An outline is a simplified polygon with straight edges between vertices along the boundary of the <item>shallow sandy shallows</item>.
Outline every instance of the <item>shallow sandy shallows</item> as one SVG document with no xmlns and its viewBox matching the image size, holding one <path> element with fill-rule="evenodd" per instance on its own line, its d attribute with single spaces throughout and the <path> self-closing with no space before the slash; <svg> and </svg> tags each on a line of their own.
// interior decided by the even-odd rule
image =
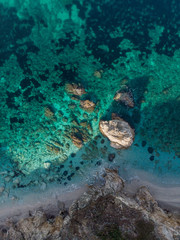
<svg viewBox="0 0 180 240">
<path fill-rule="evenodd" d="M 87 185 L 83 185 L 78 187 L 72 186 L 68 189 L 70 190 L 57 186 L 59 185 L 50 184 L 45 191 L 40 191 L 39 188 L 31 188 L 24 190 L 19 190 L 19 188 L 16 192 L 17 197 L 18 195 L 18 199 L 10 199 L 0 205 L 0 224 L 5 223 L 5 221 L 11 220 L 16 221 L 21 218 L 23 218 L 29 216 L 29 213 L 32 212 L 36 210 L 42 210 L 49 214 L 55 215 L 59 213 L 60 207 L 60 202 L 64 202 L 66 207 L 69 207 L 72 202 L 80 197 L 87 189 Z"/>
</svg>

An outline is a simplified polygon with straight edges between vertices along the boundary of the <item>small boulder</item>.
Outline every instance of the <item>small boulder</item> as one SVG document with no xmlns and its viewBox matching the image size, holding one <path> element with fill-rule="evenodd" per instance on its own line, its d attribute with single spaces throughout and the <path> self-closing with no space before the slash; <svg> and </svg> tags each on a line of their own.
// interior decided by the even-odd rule
<svg viewBox="0 0 180 240">
<path fill-rule="evenodd" d="M 102 134 L 108 138 L 111 142 L 111 147 L 118 149 L 122 149 L 127 148 L 131 146 L 133 142 L 135 133 L 134 132 L 134 131 L 127 122 L 120 118 L 116 119 L 108 121 L 100 121 L 99 126 L 99 128 Z"/>
</svg>

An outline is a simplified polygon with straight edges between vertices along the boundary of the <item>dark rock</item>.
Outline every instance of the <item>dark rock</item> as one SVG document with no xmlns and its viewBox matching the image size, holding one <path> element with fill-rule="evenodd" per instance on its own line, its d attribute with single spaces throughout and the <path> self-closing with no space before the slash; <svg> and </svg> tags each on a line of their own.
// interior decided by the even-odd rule
<svg viewBox="0 0 180 240">
<path fill-rule="evenodd" d="M 67 176 L 68 172 L 69 171 L 64 171 L 63 174 L 65 176 Z"/>
<path fill-rule="evenodd" d="M 70 182 L 71 180 L 71 176 L 68 176 L 67 178 Z"/>
<path fill-rule="evenodd" d="M 152 161 L 154 160 L 154 156 L 150 156 L 152 157 L 148 158 Z"/>
<path fill-rule="evenodd" d="M 76 155 L 75 153 L 72 153 L 71 156 L 72 157 L 74 158 Z"/>
<path fill-rule="evenodd" d="M 97 161 L 95 165 L 98 166 L 100 166 L 102 163 L 102 161 Z"/>
<path fill-rule="evenodd" d="M 113 153 L 108 155 L 108 160 L 111 162 L 113 162 L 114 158 L 115 158 L 115 154 Z"/>
<path fill-rule="evenodd" d="M 152 147 L 148 147 L 148 151 L 150 154 L 153 153 L 154 149 Z"/>
<path fill-rule="evenodd" d="M 103 138 L 101 141 L 101 144 L 104 144 L 105 140 Z"/>
<path fill-rule="evenodd" d="M 146 141 L 142 141 L 142 147 L 145 147 L 146 145 Z"/>
</svg>

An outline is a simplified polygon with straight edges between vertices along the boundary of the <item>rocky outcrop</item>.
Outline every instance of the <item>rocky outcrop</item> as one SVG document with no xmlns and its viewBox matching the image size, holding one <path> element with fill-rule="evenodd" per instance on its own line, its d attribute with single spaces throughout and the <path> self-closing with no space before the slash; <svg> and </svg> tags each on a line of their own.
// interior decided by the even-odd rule
<svg viewBox="0 0 180 240">
<path fill-rule="evenodd" d="M 99 126 L 99 128 L 102 134 L 108 138 L 111 142 L 111 146 L 115 148 L 120 149 L 127 148 L 131 146 L 133 142 L 135 133 L 134 132 L 134 131 L 127 122 L 120 118 L 116 119 L 115 119 L 108 121 L 100 121 Z"/>
<path fill-rule="evenodd" d="M 49 216 L 41 211 L 36 212 L 31 216 L 16 223 L 11 223 L 8 228 L 4 226 L 1 231 L 0 236 L 0 240 L 37 240 L 45 239 L 58 240 L 100 240 L 104 239 L 135 240 L 178 240 L 180 236 L 180 220 L 171 215 L 166 214 L 159 206 L 146 187 L 141 187 L 133 197 L 125 192 L 124 187 L 124 181 L 119 177 L 118 172 L 114 170 L 106 169 L 106 172 L 100 180 L 100 184 L 89 186 L 88 190 L 77 200 L 73 202 L 68 211 L 63 207 L 57 216 Z"/>
</svg>

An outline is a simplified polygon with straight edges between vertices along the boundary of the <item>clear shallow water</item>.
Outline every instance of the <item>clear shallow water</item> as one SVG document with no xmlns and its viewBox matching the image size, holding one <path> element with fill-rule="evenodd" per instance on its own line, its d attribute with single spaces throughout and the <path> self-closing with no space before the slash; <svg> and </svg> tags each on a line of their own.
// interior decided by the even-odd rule
<svg viewBox="0 0 180 240">
<path fill-rule="evenodd" d="M 83 182 L 91 182 L 98 171 L 106 167 L 119 166 L 120 174 L 126 179 L 136 177 L 136 169 L 146 171 L 158 177 L 160 182 L 178 184 L 180 171 L 180 119 L 180 57 L 179 42 L 180 5 L 179 1 L 164 1 L 160 8 L 156 1 L 114 1 L 95 2 L 91 1 L 54 1 L 18 2 L 1 0 L 1 7 L 0 14 L 1 18 L 0 85 L 1 108 L 0 127 L 0 163 L 1 197 L 14 197 L 14 190 L 38 187 L 43 191 L 49 183 L 53 183 L 72 188 Z M 128 150 L 117 151 L 109 146 L 109 141 L 102 136 L 99 131 L 99 119 L 109 120 L 114 112 L 127 121 L 135 130 L 135 142 Z M 133 95 L 135 106 L 130 108 L 113 100 L 116 91 L 122 89 L 128 89 Z M 84 87 L 87 94 L 78 97 L 68 93 L 66 85 L 73 83 L 79 84 Z M 89 112 L 81 107 L 81 101 L 89 100 L 95 103 L 95 109 Z M 79 149 L 73 142 L 74 135 L 83 144 Z M 108 160 L 110 152 L 116 156 L 112 162 Z"/>
</svg>

